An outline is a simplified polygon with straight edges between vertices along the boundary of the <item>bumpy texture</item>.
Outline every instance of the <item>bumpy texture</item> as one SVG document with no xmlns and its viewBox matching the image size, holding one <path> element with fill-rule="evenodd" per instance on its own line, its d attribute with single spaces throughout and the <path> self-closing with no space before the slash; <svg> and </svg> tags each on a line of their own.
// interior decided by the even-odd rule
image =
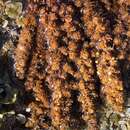
<svg viewBox="0 0 130 130">
<path fill-rule="evenodd" d="M 40 0 L 33 1 L 28 1 L 28 6 L 25 19 L 25 25 L 21 32 L 14 56 L 15 64 L 16 77 L 24 82 L 25 91 L 29 93 L 33 92 L 34 99 L 27 104 L 31 109 L 31 114 L 25 126 L 32 129 L 47 129 L 66 130 L 69 128 L 78 129 L 87 125 L 88 130 L 100 130 L 97 118 L 97 105 L 99 105 L 101 99 L 107 107 L 111 108 L 115 111 L 119 112 L 123 111 L 124 99 L 124 84 L 125 78 L 122 78 L 128 67 L 128 64 L 130 60 L 129 51 L 129 36 L 130 38 L 129 21 L 130 18 L 128 9 L 130 5 L 129 1 L 125 1 L 118 0 L 114 2 L 107 0 L 74 0 L 76 1 L 68 0 L 46 0 L 48 1 Z M 123 65 L 120 63 L 126 63 Z"/>
</svg>

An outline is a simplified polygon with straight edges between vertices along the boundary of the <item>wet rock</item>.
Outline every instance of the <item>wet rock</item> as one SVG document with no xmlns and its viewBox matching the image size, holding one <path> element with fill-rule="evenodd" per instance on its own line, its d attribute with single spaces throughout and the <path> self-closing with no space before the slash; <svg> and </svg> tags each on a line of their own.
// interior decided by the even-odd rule
<svg viewBox="0 0 130 130">
<path fill-rule="evenodd" d="M 127 126 L 123 124 L 120 126 L 121 130 L 130 130 L 126 128 L 128 127 Z"/>
<path fill-rule="evenodd" d="M 6 20 L 3 21 L 3 27 L 2 25 L 3 28 L 7 27 L 8 23 L 8 21 Z"/>
<path fill-rule="evenodd" d="M 1 0 L 0 1 L 0 15 L 1 17 L 4 12 L 4 6 L 5 8 L 4 3 L 2 0 Z"/>
<path fill-rule="evenodd" d="M 126 105 L 128 107 L 130 107 L 130 97 L 128 97 Z"/>
<path fill-rule="evenodd" d="M 26 112 L 29 112 L 27 113 L 31 112 L 31 108 L 26 108 Z"/>
<path fill-rule="evenodd" d="M 130 117 L 130 108 L 127 108 L 126 111 L 127 116 Z"/>
<path fill-rule="evenodd" d="M 1 49 L 1 51 L 0 51 L 2 55 L 6 55 L 9 51 L 13 50 L 14 46 L 11 40 L 6 42 L 5 42 Z M 6 58 L 5 56 L 4 58 Z"/>
<path fill-rule="evenodd" d="M 16 121 L 15 116 L 16 115 L 10 114 L 12 113 L 8 113 L 4 116 L 2 126 L 1 125 L 1 130 L 10 130 L 11 127 L 12 129 L 12 125 L 13 127 Z"/>
<path fill-rule="evenodd" d="M 0 28 L 0 49 L 1 49 L 3 45 L 8 39 L 8 33 L 6 32 L 4 32 L 6 31 Z"/>
<path fill-rule="evenodd" d="M 128 130 L 130 130 L 130 118 L 127 122 L 127 126 Z"/>
<path fill-rule="evenodd" d="M 4 82 L 1 78 L 0 81 L 0 85 L 4 84 Z"/>
<path fill-rule="evenodd" d="M 2 88 L 0 88 L 0 94 L 5 90 Z"/>
<path fill-rule="evenodd" d="M 106 116 L 108 119 L 113 112 L 112 110 L 106 110 Z"/>
<path fill-rule="evenodd" d="M 101 123 L 100 130 L 107 130 L 108 126 L 108 122 L 106 121 L 104 121 Z"/>
<path fill-rule="evenodd" d="M 14 104 L 16 102 L 17 98 L 18 91 L 16 89 L 12 89 L 12 86 L 9 86 L 9 84 L 5 84 L 1 86 L 0 100 L 0 103 L 3 104 Z M 3 90 L 2 91 L 2 89 L 3 89 Z"/>
<path fill-rule="evenodd" d="M 21 124 L 25 124 L 26 120 L 26 117 L 22 114 L 18 114 L 16 118 Z"/>
</svg>

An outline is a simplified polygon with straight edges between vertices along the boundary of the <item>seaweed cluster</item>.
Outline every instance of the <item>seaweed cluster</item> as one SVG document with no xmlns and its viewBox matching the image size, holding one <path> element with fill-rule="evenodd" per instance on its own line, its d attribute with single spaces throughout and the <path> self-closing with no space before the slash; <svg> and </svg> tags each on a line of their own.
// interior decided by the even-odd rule
<svg viewBox="0 0 130 130">
<path fill-rule="evenodd" d="M 67 130 L 68 128 L 77 129 L 87 126 L 88 130 L 99 130 L 97 115 L 97 110 L 99 106 L 103 104 L 117 112 L 122 112 L 124 104 L 124 91 L 126 86 L 124 75 L 129 65 L 128 64 L 130 59 L 129 54 L 129 42 L 130 32 L 129 28 L 130 10 L 129 0 L 124 1 L 120 0 L 115 1 L 105 0 L 60 0 L 36 0 L 32 1 L 28 1 L 28 6 L 25 13 L 24 26 L 21 31 L 19 38 L 19 41 L 14 52 L 14 59 L 15 63 L 14 65 L 15 75 L 18 80 L 22 80 L 24 89 L 26 93 L 33 93 L 33 99 L 27 103 L 28 107 L 31 108 L 31 112 L 26 123 L 26 128 L 37 129 Z"/>
</svg>

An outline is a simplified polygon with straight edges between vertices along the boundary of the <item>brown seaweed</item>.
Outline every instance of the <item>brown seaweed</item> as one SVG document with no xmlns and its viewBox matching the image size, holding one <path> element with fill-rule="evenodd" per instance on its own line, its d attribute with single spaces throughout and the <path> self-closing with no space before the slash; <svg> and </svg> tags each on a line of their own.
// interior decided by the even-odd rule
<svg viewBox="0 0 130 130">
<path fill-rule="evenodd" d="M 127 9 L 129 4 L 129 0 L 124 2 L 121 0 L 114 2 L 107 0 L 80 0 L 70 1 L 55 0 L 49 1 L 35 0 L 33 1 L 28 1 L 29 8 L 28 6 L 26 13 L 25 25 L 20 34 L 18 44 L 15 50 L 15 66 L 16 76 L 20 79 L 24 79 L 24 88 L 27 93 L 32 92 L 34 97 L 34 100 L 27 104 L 31 109 L 31 115 L 28 119 L 26 126 L 32 129 L 39 128 L 48 129 L 65 130 L 69 128 L 75 129 L 79 129 L 87 124 L 88 130 L 100 130 L 97 117 L 97 111 L 99 103 L 97 102 L 101 99 L 107 107 L 119 112 L 123 111 L 124 105 L 124 87 L 123 81 L 125 80 L 122 76 L 122 67 L 124 73 L 128 67 L 129 59 L 129 35 L 130 37 L 129 28 L 129 13 Z M 119 64 L 122 62 L 127 64 L 127 67 Z M 36 28 L 33 33 L 32 28 Z M 40 122 L 42 118 L 44 121 Z M 31 10 L 32 14 L 29 14 Z"/>
</svg>

